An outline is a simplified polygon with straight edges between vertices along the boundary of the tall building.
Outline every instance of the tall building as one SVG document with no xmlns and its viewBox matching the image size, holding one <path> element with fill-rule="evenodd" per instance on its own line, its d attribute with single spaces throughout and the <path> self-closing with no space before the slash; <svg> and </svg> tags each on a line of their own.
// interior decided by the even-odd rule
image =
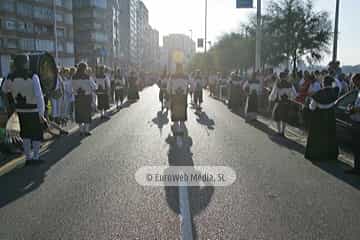
<svg viewBox="0 0 360 240">
<path fill-rule="evenodd" d="M 113 15 L 116 14 L 116 6 L 117 1 L 98 0 L 94 1 L 86 0 L 78 0 L 74 2 L 74 30 L 75 34 L 74 38 L 75 42 L 75 58 L 77 62 L 82 61 L 86 61 L 89 65 L 104 64 L 112 66 L 113 62 L 113 47 L 114 45 L 113 36 L 117 32 L 113 33 L 114 21 Z"/>
<path fill-rule="evenodd" d="M 149 25 L 149 14 L 148 10 L 145 5 L 142 1 L 138 1 L 137 8 L 136 22 L 137 30 L 137 63 L 140 69 L 145 70 L 147 63 L 145 57 L 146 51 L 146 47 L 147 47 L 149 43 L 148 32 L 150 26 Z"/>
<path fill-rule="evenodd" d="M 10 67 L 11 55 L 18 53 L 25 52 L 48 51 L 55 57 L 57 52 L 57 63 L 61 66 L 70 66 L 74 64 L 74 47 L 73 40 L 74 36 L 73 29 L 72 0 L 0 0 L 0 75 L 5 76 L 9 73 Z"/>
<path fill-rule="evenodd" d="M 137 37 L 138 34 L 137 29 L 137 12 L 138 0 L 120 0 L 120 16 L 119 20 L 120 20 L 119 24 L 120 32 L 119 30 L 120 36 L 120 60 L 123 65 L 127 66 L 138 67 L 138 57 L 137 44 L 138 46 Z"/>
<path fill-rule="evenodd" d="M 148 72 L 157 72 L 161 71 L 160 64 L 160 57 L 159 36 L 159 32 L 155 29 L 154 29 L 149 25 L 147 29 L 147 34 L 146 34 L 148 41 L 146 47 L 145 54 L 145 58 L 144 58 L 146 62 L 145 69 Z"/>
<path fill-rule="evenodd" d="M 166 55 L 161 57 L 163 60 L 161 64 L 162 66 L 166 65 L 169 71 L 174 72 L 175 70 L 175 58 L 181 55 L 182 61 L 185 65 L 186 64 L 188 63 L 195 53 L 196 49 L 196 44 L 189 36 L 182 34 L 171 34 L 163 37 L 163 46 L 161 52 Z"/>
</svg>

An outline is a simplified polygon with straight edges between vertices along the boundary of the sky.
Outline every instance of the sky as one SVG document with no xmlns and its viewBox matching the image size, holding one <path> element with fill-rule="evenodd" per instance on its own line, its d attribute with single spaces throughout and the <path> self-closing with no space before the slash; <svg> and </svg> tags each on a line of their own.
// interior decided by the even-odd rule
<svg viewBox="0 0 360 240">
<path fill-rule="evenodd" d="M 151 26 L 160 31 L 160 46 L 162 43 L 162 36 L 172 33 L 182 33 L 191 36 L 191 29 L 193 39 L 203 38 L 205 30 L 205 0 L 143 0 L 149 11 L 149 21 Z M 360 0 L 341 0 L 340 3 L 339 44 L 338 57 L 343 65 L 353 65 L 360 64 L 360 29 L 358 25 L 360 22 L 360 14 L 356 13 L 356 10 L 360 9 Z M 213 44 L 225 33 L 233 31 L 239 31 L 239 27 L 242 23 L 246 23 L 249 15 L 256 13 L 256 8 L 250 9 L 236 9 L 236 0 L 208 0 L 208 39 Z M 313 0 L 316 10 L 324 10 L 329 12 L 332 19 L 335 19 L 335 6 L 336 0 Z M 262 0 L 262 11 L 265 11 L 270 0 Z M 326 56 L 322 63 L 327 63 L 331 58 L 331 56 Z M 254 0 L 255 5 L 257 0 Z"/>
</svg>

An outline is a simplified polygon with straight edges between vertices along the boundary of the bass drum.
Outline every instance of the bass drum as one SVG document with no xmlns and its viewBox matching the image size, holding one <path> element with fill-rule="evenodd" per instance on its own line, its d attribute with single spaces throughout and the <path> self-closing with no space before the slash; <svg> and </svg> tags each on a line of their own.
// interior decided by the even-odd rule
<svg viewBox="0 0 360 240">
<path fill-rule="evenodd" d="M 37 74 L 39 77 L 41 85 L 44 95 L 49 95 L 51 92 L 55 90 L 57 81 L 57 68 L 55 60 L 49 53 L 45 52 L 40 52 L 42 53 L 30 53 L 28 54 L 30 63 L 30 71 Z"/>
</svg>

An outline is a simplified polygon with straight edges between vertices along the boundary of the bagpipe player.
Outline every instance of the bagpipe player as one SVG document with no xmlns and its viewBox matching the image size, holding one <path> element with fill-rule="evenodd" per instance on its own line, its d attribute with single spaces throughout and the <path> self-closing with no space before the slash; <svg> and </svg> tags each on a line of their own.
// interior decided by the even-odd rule
<svg viewBox="0 0 360 240">
<path fill-rule="evenodd" d="M 40 158 L 40 145 L 43 138 L 43 130 L 47 122 L 44 116 L 45 106 L 43 93 L 38 74 L 30 71 L 30 61 L 28 55 L 16 55 L 13 60 L 13 70 L 6 79 L 2 90 L 6 93 L 8 93 L 9 101 L 15 105 L 15 110 L 19 117 L 20 129 L 20 135 L 23 139 L 23 147 L 26 159 L 26 164 L 39 164 L 44 161 Z"/>
</svg>

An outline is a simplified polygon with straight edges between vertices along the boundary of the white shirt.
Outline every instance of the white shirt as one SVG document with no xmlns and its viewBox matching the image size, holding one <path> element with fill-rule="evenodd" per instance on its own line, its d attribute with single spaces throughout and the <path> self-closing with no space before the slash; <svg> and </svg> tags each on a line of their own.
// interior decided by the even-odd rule
<svg viewBox="0 0 360 240">
<path fill-rule="evenodd" d="M 310 86 L 308 92 L 312 95 L 319 91 L 320 89 L 321 91 L 321 85 L 319 81 L 314 81 Z"/>
</svg>

